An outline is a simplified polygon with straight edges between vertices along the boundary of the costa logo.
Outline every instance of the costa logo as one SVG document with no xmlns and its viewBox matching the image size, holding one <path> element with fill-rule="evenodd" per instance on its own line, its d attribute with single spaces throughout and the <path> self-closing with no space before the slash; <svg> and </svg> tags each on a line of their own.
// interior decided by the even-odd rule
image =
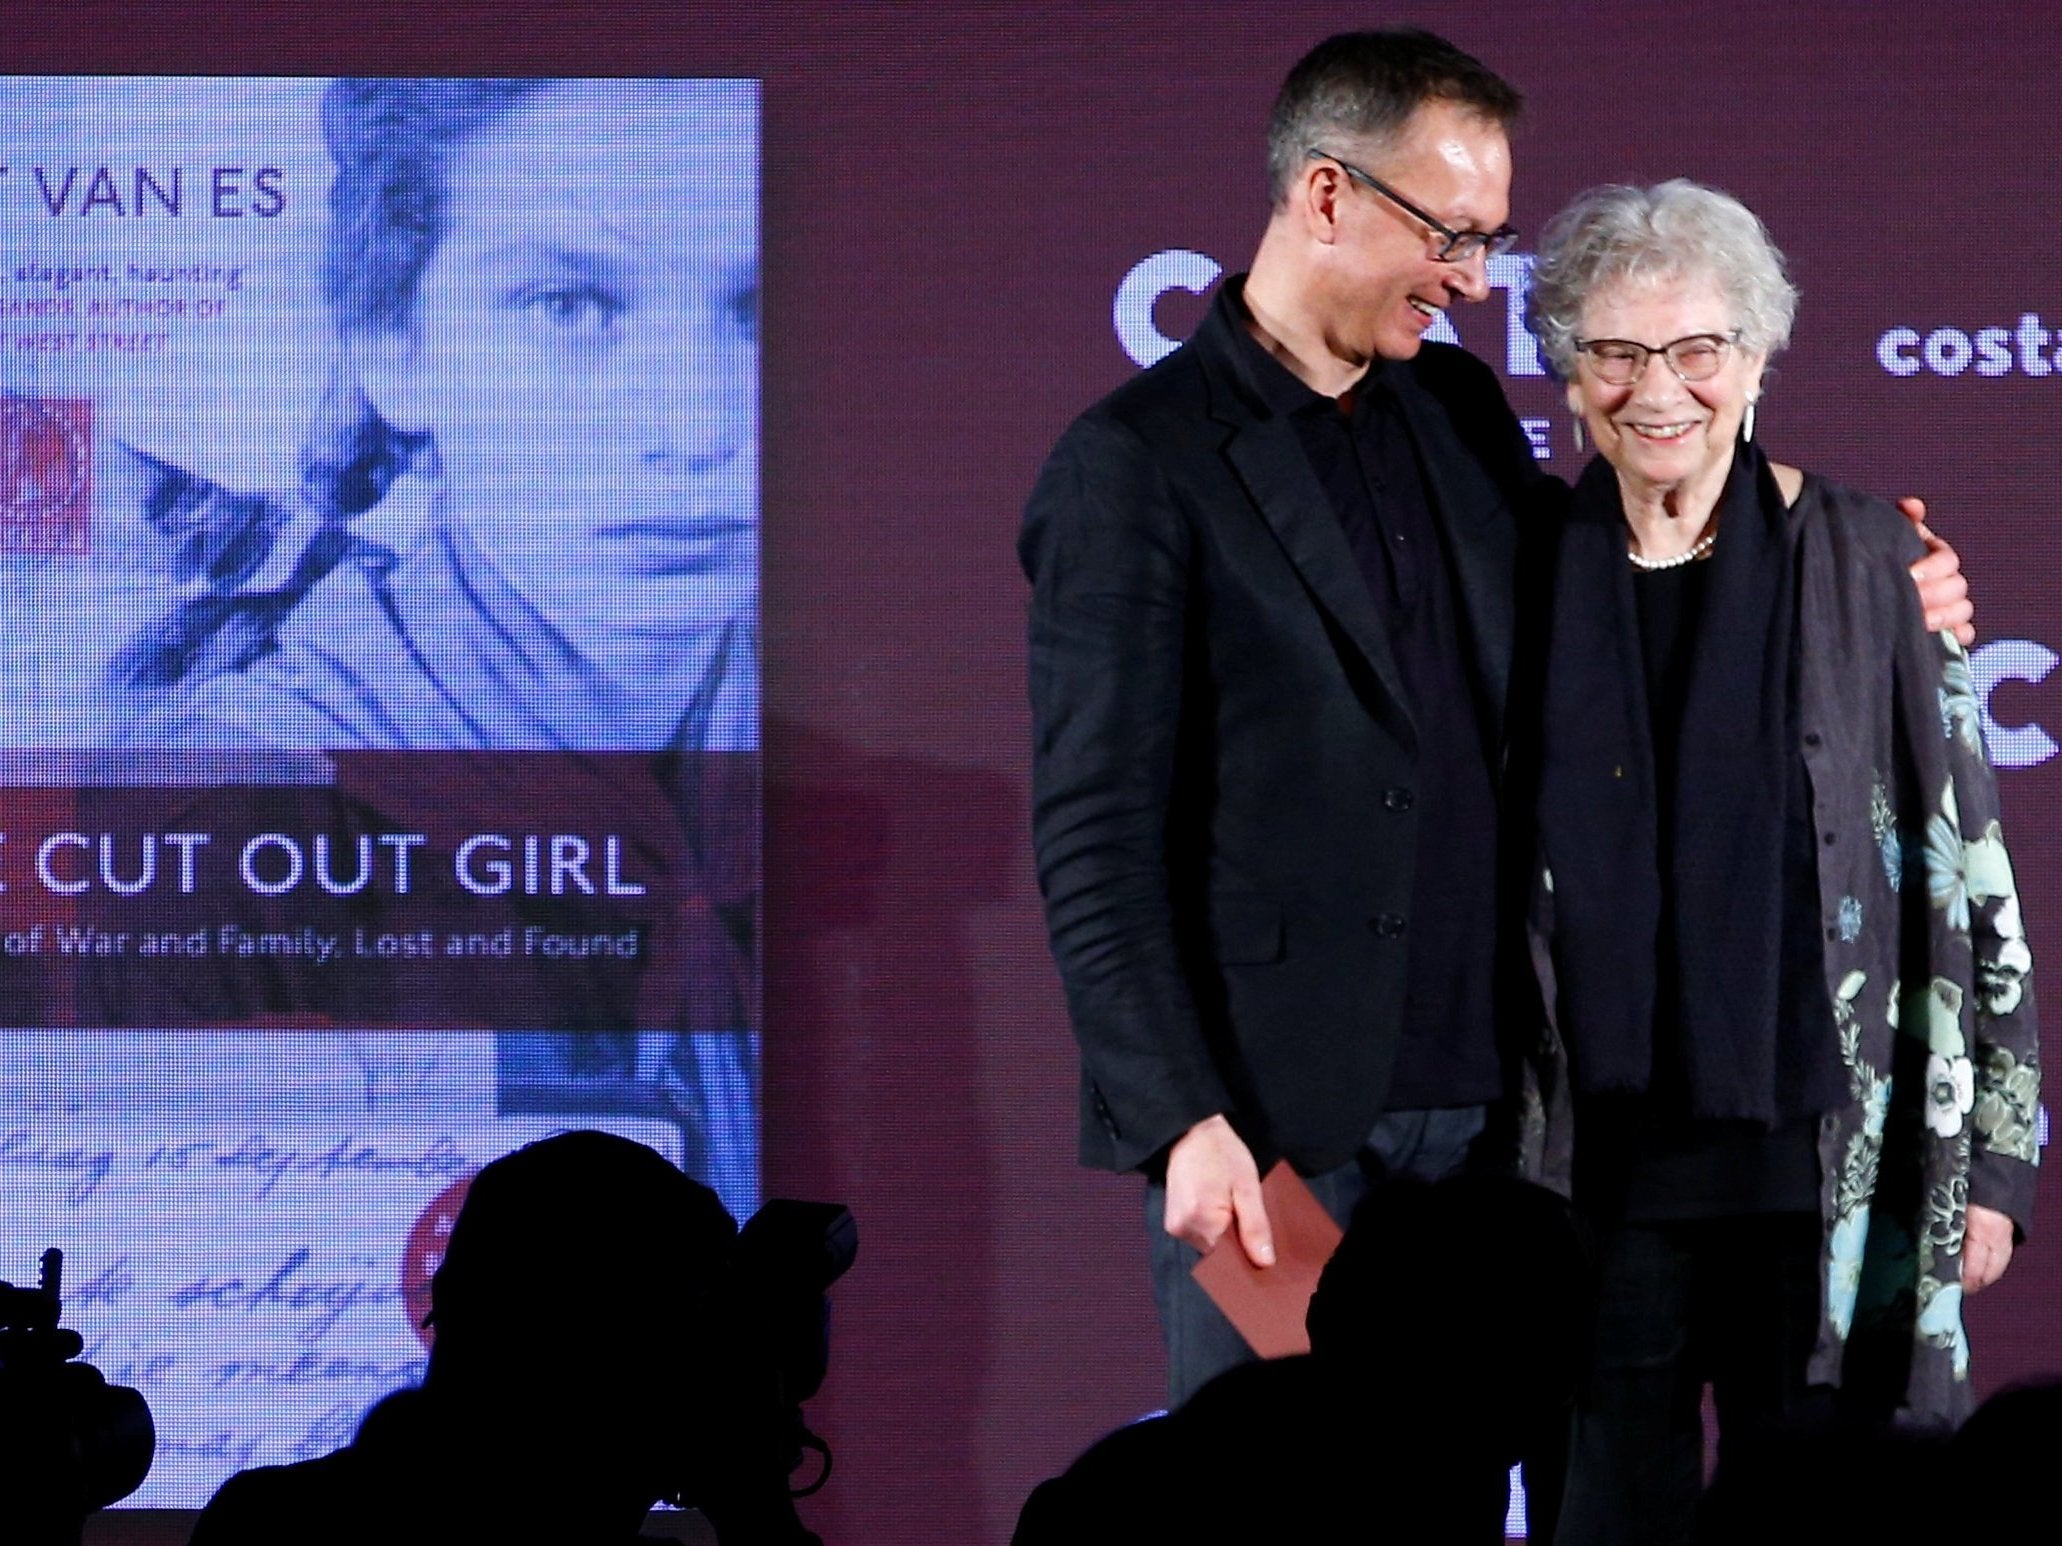
<svg viewBox="0 0 2062 1546">
<path fill-rule="evenodd" d="M 1205 290 L 1223 273 L 1223 265 L 1209 255 L 1181 247 L 1155 252 L 1133 265 L 1117 286 L 1112 305 L 1112 326 L 1121 347 L 1139 368 L 1149 367 L 1178 347 L 1181 340 L 1162 333 L 1154 317 L 1161 296 L 1178 289 L 1195 295 Z M 1512 377 L 1543 377 L 1548 373 L 1535 341 L 1524 326 L 1523 308 L 1532 262 L 1531 254 L 1513 252 L 1490 257 L 1486 264 L 1488 283 L 1504 294 L 1505 372 Z M 1456 345 L 1459 340 L 1449 320 L 1442 316 L 1423 335 L 1429 340 Z"/>
<path fill-rule="evenodd" d="M 1981 725 L 1993 763 L 1999 770 L 2031 768 L 2052 759 L 2062 747 L 2037 721 L 2011 725 L 2000 723 L 1993 712 L 1993 693 L 2001 684 L 2016 683 L 2037 686 L 2045 682 L 2059 661 L 2056 653 L 2045 645 L 2029 639 L 1998 639 L 1975 649 L 1971 656 L 1972 674 L 1980 706 Z"/>
<path fill-rule="evenodd" d="M 1894 326 L 1881 334 L 1876 344 L 1876 358 L 1883 371 L 1895 377 L 1910 377 L 1926 372 L 1947 378 L 1969 373 L 1982 377 L 2024 376 L 2043 377 L 2062 369 L 2062 345 L 2037 312 L 2026 312 L 2011 326 L 1990 326 L 1968 331 L 1952 326 L 1940 326 L 1922 335 L 1916 327 Z"/>
</svg>

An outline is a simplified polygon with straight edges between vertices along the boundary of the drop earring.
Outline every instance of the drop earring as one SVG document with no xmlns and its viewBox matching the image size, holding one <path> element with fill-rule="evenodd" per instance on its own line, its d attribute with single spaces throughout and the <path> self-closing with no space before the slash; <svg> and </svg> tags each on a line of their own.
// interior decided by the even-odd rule
<svg viewBox="0 0 2062 1546">
<path fill-rule="evenodd" d="M 1584 454 L 1586 450 L 1582 416 L 1578 413 L 1572 421 L 1573 440 L 1575 451 L 1578 456 Z"/>
<path fill-rule="evenodd" d="M 1757 399 L 1749 398 L 1746 404 L 1742 427 L 1742 442 L 1751 442 L 1754 436 L 1756 417 L 1756 407 Z"/>
</svg>

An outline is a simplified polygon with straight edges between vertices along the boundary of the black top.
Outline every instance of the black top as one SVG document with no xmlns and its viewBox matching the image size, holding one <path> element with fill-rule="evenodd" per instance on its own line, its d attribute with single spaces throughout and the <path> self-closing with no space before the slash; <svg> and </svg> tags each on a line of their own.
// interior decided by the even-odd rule
<svg viewBox="0 0 2062 1546">
<path fill-rule="evenodd" d="M 1498 1099 L 1503 1087 L 1494 1027 L 1497 798 L 1491 751 L 1469 674 L 1451 559 L 1430 506 L 1412 435 L 1379 359 L 1351 392 L 1337 400 L 1315 392 L 1242 331 L 1254 381 L 1271 412 L 1291 420 L 1387 629 L 1418 731 L 1416 784 L 1384 795 L 1416 804 L 1419 832 L 1408 926 L 1409 954 L 1402 1034 L 1387 1107 L 1397 1110 L 1473 1105 Z"/>
<path fill-rule="evenodd" d="M 1817 1120 L 1803 1117 L 1768 1127 L 1755 1123 L 1692 1119 L 1676 1007 L 1679 978 L 1672 930 L 1663 930 L 1658 943 L 1653 1083 L 1645 1097 L 1604 1098 L 1585 1103 L 1577 1185 L 1587 1208 L 1639 1221 L 1682 1220 L 1785 1211 L 1815 1211 L 1818 1205 Z M 1634 586 L 1656 774 L 1664 917 L 1675 913 L 1672 835 L 1682 714 L 1711 566 L 1695 561 L 1675 568 L 1636 572 Z M 1786 843 L 1786 872 L 1796 874 L 1795 834 Z M 1805 823 L 1803 859 L 1811 861 L 1809 823 Z M 1790 825 L 1807 808 L 1792 800 Z"/>
</svg>

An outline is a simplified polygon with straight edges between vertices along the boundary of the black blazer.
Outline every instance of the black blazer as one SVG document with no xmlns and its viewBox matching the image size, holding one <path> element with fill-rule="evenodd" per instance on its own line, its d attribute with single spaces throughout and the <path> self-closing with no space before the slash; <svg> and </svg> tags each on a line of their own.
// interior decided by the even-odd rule
<svg viewBox="0 0 2062 1546">
<path fill-rule="evenodd" d="M 1225 1111 L 1264 1167 L 1280 1156 L 1309 1173 L 1346 1162 L 1382 1109 L 1399 1038 L 1416 842 L 1414 724 L 1377 609 L 1292 423 L 1270 414 L 1247 371 L 1228 287 L 1188 344 L 1081 415 L 1051 453 L 1028 505 L 1018 552 L 1033 586 L 1030 621 L 1034 836 L 1051 937 L 1083 1059 L 1082 1161 L 1110 1169 L 1145 1167 L 1197 1120 Z M 1519 512 L 1561 487 L 1541 473 L 1490 369 L 1457 348 L 1432 344 L 1390 376 L 1423 464 L 1427 496 L 1448 543 L 1480 702 L 1503 705 L 1509 680 Z"/>
</svg>

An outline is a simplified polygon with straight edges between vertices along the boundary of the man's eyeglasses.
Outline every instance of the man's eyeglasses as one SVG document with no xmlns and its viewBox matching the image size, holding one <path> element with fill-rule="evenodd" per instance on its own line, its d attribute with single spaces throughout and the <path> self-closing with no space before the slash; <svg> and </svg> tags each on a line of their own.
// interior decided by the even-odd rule
<svg viewBox="0 0 2062 1546">
<path fill-rule="evenodd" d="M 1489 232 L 1455 229 L 1415 204 L 1363 169 L 1319 147 L 1306 149 L 1306 158 L 1333 160 L 1352 178 L 1390 201 L 1410 216 L 1428 227 L 1440 240 L 1433 257 L 1437 261 L 1455 263 L 1468 261 L 1477 255 L 1496 256 L 1510 251 L 1518 241 L 1520 232 L 1507 224 Z"/>
<path fill-rule="evenodd" d="M 1620 339 L 1577 340 L 1574 347 L 1589 358 L 1591 368 L 1599 379 L 1610 385 L 1629 385 L 1644 376 L 1651 356 L 1664 356 L 1671 370 L 1684 382 L 1700 382 L 1715 376 L 1725 365 L 1738 335 L 1704 334 L 1688 335 L 1657 347 Z"/>
</svg>

